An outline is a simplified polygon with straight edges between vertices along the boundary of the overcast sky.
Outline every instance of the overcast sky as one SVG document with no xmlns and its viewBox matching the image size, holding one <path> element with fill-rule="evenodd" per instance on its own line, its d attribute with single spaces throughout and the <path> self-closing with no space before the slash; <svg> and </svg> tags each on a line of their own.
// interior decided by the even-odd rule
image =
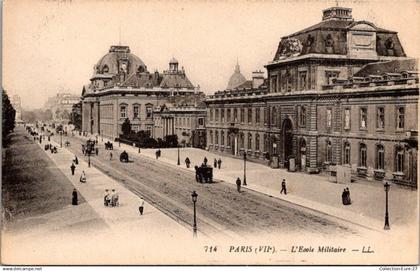
<svg viewBox="0 0 420 271">
<path fill-rule="evenodd" d="M 41 108 L 49 96 L 53 96 L 60 91 L 67 91 L 80 95 L 83 85 L 88 83 L 93 71 L 93 67 L 102 56 L 108 52 L 110 46 L 119 44 L 119 30 L 121 26 L 121 44 L 130 46 L 132 52 L 144 61 L 150 71 L 167 69 L 170 58 L 174 56 L 184 68 L 193 85 L 201 85 L 201 90 L 208 94 L 225 88 L 238 58 L 242 73 L 250 80 L 252 70 L 260 69 L 264 70 L 264 65 L 272 60 L 281 37 L 320 22 L 323 9 L 336 5 L 336 1 L 219 1 L 215 2 L 205 1 L 88 1 L 22 1 L 10 0 L 4 3 L 3 34 L 3 83 L 10 96 L 17 94 L 21 96 L 23 108 Z M 357 20 L 368 20 L 381 27 L 399 32 L 399 37 L 408 55 L 418 57 L 420 38 L 420 1 L 344 1 L 340 0 L 338 5 L 353 8 L 353 17 Z"/>
</svg>

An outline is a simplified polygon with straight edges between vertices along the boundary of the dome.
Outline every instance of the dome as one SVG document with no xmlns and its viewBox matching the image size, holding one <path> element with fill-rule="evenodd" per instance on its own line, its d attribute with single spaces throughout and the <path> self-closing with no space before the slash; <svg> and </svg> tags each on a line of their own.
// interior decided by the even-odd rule
<svg viewBox="0 0 420 271">
<path fill-rule="evenodd" d="M 108 53 L 100 59 L 95 67 L 95 74 L 118 74 L 119 69 L 124 69 L 128 75 L 136 72 L 141 67 L 140 71 L 146 71 L 147 68 L 143 61 L 138 57 L 130 52 L 129 46 L 111 46 Z"/>
<path fill-rule="evenodd" d="M 246 82 L 246 78 L 240 73 L 240 68 L 238 63 L 237 62 L 235 69 L 235 71 L 230 78 L 228 84 L 227 89 L 233 89 Z"/>
<path fill-rule="evenodd" d="M 172 64 L 178 64 L 177 58 L 176 60 L 173 56 L 169 63 Z"/>
</svg>

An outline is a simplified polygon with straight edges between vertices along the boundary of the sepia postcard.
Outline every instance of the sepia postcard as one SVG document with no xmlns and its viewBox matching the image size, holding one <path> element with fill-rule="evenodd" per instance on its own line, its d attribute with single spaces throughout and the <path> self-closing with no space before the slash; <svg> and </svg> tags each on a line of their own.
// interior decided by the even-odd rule
<svg viewBox="0 0 420 271">
<path fill-rule="evenodd" d="M 419 263 L 418 122 L 420 27 L 420 1 L 404 1 L 239 0 L 224 1 L 70 0 L 7 0 L 2 3 L 2 107 L 1 264 L 6 266 L 29 265 L 410 265 L 413 271 Z"/>
</svg>

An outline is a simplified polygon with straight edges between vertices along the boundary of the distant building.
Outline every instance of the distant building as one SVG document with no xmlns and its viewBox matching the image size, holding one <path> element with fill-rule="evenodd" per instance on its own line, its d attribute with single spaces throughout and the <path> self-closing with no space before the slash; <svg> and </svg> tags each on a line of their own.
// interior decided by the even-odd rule
<svg viewBox="0 0 420 271">
<path fill-rule="evenodd" d="M 323 11 L 322 22 L 282 38 L 273 60 L 266 65 L 268 77 L 266 86 L 231 89 L 217 92 L 205 100 L 208 107 L 207 130 L 207 142 L 209 150 L 226 152 L 241 157 L 245 151 L 249 159 L 263 162 L 273 167 L 288 167 L 292 170 L 312 172 L 331 171 L 334 165 L 350 166 L 355 178 L 364 178 L 376 180 L 390 180 L 410 186 L 417 186 L 417 166 L 418 96 L 418 61 L 407 58 L 396 32 L 380 28 L 368 21 L 354 21 L 349 8 L 333 7 Z"/>
<path fill-rule="evenodd" d="M 186 103 L 178 102 L 178 107 L 170 103 L 165 104 L 155 109 L 154 114 L 154 120 L 155 124 L 153 133 L 156 138 L 164 138 L 170 135 L 177 135 L 178 140 L 181 145 L 201 148 L 205 148 L 206 144 L 206 132 L 205 128 L 206 114 L 205 104 L 201 101 L 204 100 L 204 95 L 197 96 L 195 102 Z"/>
<path fill-rule="evenodd" d="M 154 115 L 155 109 L 167 103 L 171 103 L 173 97 L 182 96 L 188 97 L 201 94 L 200 90 L 192 84 L 186 75 L 184 68 L 180 68 L 177 60 L 173 57 L 169 62 L 169 69 L 161 73 L 157 71 L 149 72 L 143 61 L 131 52 L 129 46 L 111 46 L 108 53 L 100 59 L 94 67 L 93 75 L 90 79 L 91 83 L 83 87 L 82 94 L 82 130 L 91 134 L 99 134 L 112 139 L 119 138 L 123 121 L 128 118 L 134 131 L 149 131 L 152 137 L 157 138 L 154 132 Z"/>
<path fill-rule="evenodd" d="M 240 69 L 239 63 L 237 61 L 234 72 L 231 76 L 228 82 L 227 89 L 233 89 L 241 85 L 246 82 L 246 78 L 241 74 Z"/>
<path fill-rule="evenodd" d="M 66 121 L 70 120 L 70 113 L 71 115 L 73 105 L 79 103 L 80 101 L 80 96 L 66 92 L 61 92 L 56 95 L 56 96 L 48 98 L 48 99 L 44 106 L 44 110 L 51 110 L 53 119 L 55 121 L 61 121 L 65 120 Z"/>
<path fill-rule="evenodd" d="M 15 120 L 16 124 L 23 123 L 22 116 L 22 112 L 21 99 L 19 95 L 14 95 L 11 100 L 11 103 L 16 112 L 15 115 Z"/>
</svg>

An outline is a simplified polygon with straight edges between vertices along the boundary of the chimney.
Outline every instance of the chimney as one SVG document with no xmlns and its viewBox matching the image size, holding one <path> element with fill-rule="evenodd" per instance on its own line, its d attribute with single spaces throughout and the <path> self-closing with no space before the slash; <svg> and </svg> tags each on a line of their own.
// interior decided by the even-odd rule
<svg viewBox="0 0 420 271">
<path fill-rule="evenodd" d="M 252 88 L 257 88 L 261 86 L 264 82 L 264 72 L 260 70 L 258 71 L 256 71 L 252 72 Z"/>
</svg>

